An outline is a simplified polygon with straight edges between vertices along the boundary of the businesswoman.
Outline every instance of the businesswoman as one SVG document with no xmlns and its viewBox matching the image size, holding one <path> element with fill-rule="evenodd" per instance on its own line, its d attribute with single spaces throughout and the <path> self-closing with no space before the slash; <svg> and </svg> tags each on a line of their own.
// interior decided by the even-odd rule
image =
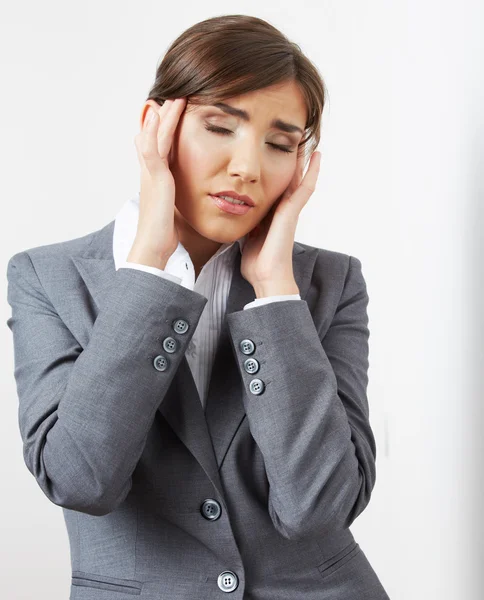
<svg viewBox="0 0 484 600">
<path fill-rule="evenodd" d="M 389 597 L 349 527 L 368 504 L 375 481 L 375 441 L 370 427 L 367 395 L 368 345 L 367 290 L 358 258 L 294 241 L 298 216 L 315 189 L 321 157 L 317 147 L 325 95 L 322 78 L 300 48 L 267 22 L 251 16 L 229 15 L 198 22 L 174 41 L 157 70 L 155 82 L 141 112 L 141 129 L 135 140 L 141 171 L 140 192 L 123 205 L 114 221 L 83 237 L 17 252 L 8 262 L 8 299 L 13 311 L 7 323 L 13 334 L 20 425 L 26 465 L 49 500 L 62 508 L 69 536 L 72 567 L 71 600 L 124 600 L 136 595 L 147 600 L 214 600 L 228 594 L 240 600 L 381 600 Z"/>
</svg>

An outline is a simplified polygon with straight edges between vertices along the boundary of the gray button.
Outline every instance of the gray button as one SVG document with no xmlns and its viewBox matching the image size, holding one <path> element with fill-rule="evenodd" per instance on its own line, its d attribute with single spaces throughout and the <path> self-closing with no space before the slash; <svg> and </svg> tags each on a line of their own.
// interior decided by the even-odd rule
<svg viewBox="0 0 484 600">
<path fill-rule="evenodd" d="M 250 381 L 249 388 L 252 394 L 258 395 L 262 394 L 265 388 L 265 386 L 264 382 L 260 379 L 257 379 L 257 378 Z"/>
<path fill-rule="evenodd" d="M 255 345 L 252 340 L 248 339 L 244 339 L 239 343 L 239 347 L 242 353 L 248 355 L 253 354 L 255 350 Z"/>
<path fill-rule="evenodd" d="M 235 590 L 238 586 L 238 578 L 236 574 L 230 571 L 226 571 L 221 573 L 218 577 L 217 583 L 220 590 L 224 592 L 230 592 Z"/>
<path fill-rule="evenodd" d="M 170 353 L 174 353 L 178 347 L 178 342 L 172 337 L 168 337 L 163 340 L 163 348 L 166 352 Z"/>
<path fill-rule="evenodd" d="M 202 503 L 200 511 L 204 518 L 212 521 L 216 520 L 220 517 L 221 513 L 221 507 L 219 502 L 213 499 L 207 499 Z"/>
<path fill-rule="evenodd" d="M 189 325 L 187 321 L 183 319 L 180 318 L 173 321 L 172 325 L 173 329 L 176 333 L 183 334 L 187 332 L 189 328 Z"/>
<path fill-rule="evenodd" d="M 165 356 L 161 355 L 157 355 L 159 356 L 156 356 L 153 362 L 155 368 L 159 371 L 164 371 L 168 368 L 169 364 L 168 360 Z"/>
<path fill-rule="evenodd" d="M 255 359 L 253 358 L 249 358 L 244 361 L 244 368 L 246 372 L 252 374 L 256 373 L 259 369 L 259 362 Z"/>
</svg>

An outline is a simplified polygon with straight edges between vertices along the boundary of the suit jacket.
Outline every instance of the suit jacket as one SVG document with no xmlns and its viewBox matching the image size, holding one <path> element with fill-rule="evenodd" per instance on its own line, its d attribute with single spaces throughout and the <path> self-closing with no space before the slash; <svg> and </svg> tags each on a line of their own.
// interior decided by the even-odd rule
<svg viewBox="0 0 484 600">
<path fill-rule="evenodd" d="M 13 311 L 7 323 L 13 334 L 15 373 L 19 402 L 19 423 L 26 465 L 49 500 L 62 507 L 69 538 L 72 569 L 70 600 L 124 600 L 136 595 L 147 600 L 213 600 L 228 592 L 236 600 L 383 600 L 389 597 L 349 527 L 368 504 L 375 481 L 376 446 L 370 425 L 367 396 L 368 346 L 367 290 L 358 258 L 296 242 L 293 248 L 293 269 L 302 300 L 276 302 L 244 310 L 243 306 L 255 298 L 253 287 L 240 275 L 240 251 L 235 264 L 225 318 L 211 376 L 205 413 L 184 354 L 208 298 L 155 274 L 128 268 L 115 269 L 112 250 L 114 220 L 100 229 L 79 238 L 22 251 L 11 257 L 7 267 L 8 299 Z"/>
<path fill-rule="evenodd" d="M 234 241 L 223 243 L 203 266 L 197 276 L 191 256 L 180 241 L 162 269 L 149 265 L 134 263 L 127 261 L 136 238 L 139 220 L 140 192 L 125 201 L 116 215 L 113 233 L 113 253 L 115 268 L 134 268 L 167 278 L 206 297 L 208 301 L 201 315 L 194 333 L 184 352 L 204 410 L 210 377 L 221 330 L 225 318 L 226 308 L 238 245 L 242 254 L 248 236 L 244 235 Z M 257 298 L 243 307 L 244 310 L 274 301 L 301 299 L 299 293 L 267 296 Z"/>
</svg>

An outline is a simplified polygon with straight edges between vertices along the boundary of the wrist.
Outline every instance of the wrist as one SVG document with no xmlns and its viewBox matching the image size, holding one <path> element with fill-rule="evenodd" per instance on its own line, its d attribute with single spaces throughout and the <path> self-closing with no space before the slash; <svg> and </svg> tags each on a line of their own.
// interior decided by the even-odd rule
<svg viewBox="0 0 484 600">
<path fill-rule="evenodd" d="M 294 281 L 290 282 L 275 282 L 262 284 L 255 284 L 254 289 L 256 294 L 256 298 L 261 298 L 270 296 L 283 295 L 287 295 L 300 294 L 300 291 L 296 283 Z"/>
<path fill-rule="evenodd" d="M 168 258 L 163 258 L 158 254 L 150 252 L 146 250 L 140 250 L 132 249 L 128 255 L 126 260 L 128 262 L 154 267 L 159 269 L 164 270 L 168 261 Z"/>
</svg>

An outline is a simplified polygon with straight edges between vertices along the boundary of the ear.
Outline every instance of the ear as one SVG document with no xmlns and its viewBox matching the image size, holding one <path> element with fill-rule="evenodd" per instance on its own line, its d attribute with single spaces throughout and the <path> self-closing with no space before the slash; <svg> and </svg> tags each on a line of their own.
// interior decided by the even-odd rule
<svg viewBox="0 0 484 600">
<path fill-rule="evenodd" d="M 155 101 L 151 99 L 147 100 L 142 109 L 140 120 L 140 127 L 142 131 L 144 124 L 148 110 L 150 106 L 156 110 L 157 111 L 161 108 L 159 104 Z"/>
</svg>

